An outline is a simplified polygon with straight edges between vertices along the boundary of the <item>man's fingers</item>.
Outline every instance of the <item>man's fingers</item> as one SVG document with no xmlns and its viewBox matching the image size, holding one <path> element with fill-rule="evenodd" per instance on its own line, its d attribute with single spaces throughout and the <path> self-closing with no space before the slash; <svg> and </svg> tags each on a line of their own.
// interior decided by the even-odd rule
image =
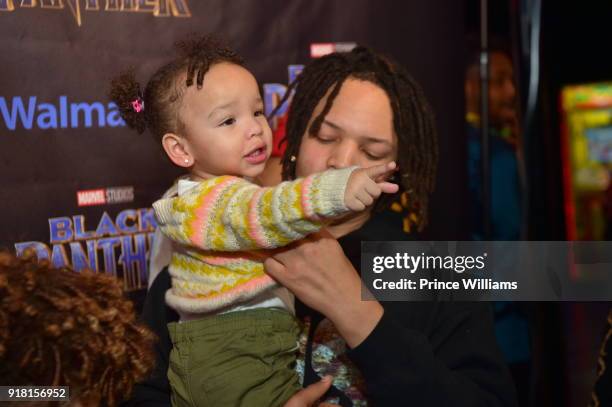
<svg viewBox="0 0 612 407">
<path fill-rule="evenodd" d="M 266 273 L 271 277 L 277 281 L 282 283 L 284 276 L 285 266 L 281 263 L 272 257 L 268 257 L 264 262 L 264 268 Z"/>
<path fill-rule="evenodd" d="M 249 251 L 249 255 L 256 259 L 261 261 L 262 262 L 264 261 L 268 258 L 275 256 L 280 253 L 284 252 L 284 248 L 276 248 L 274 249 L 264 249 Z"/>
<path fill-rule="evenodd" d="M 395 170 L 396 165 L 394 161 L 388 162 L 390 163 L 375 166 L 367 168 L 365 170 L 370 179 L 375 180 L 379 177 L 389 172 L 391 172 Z"/>
<path fill-rule="evenodd" d="M 308 406 L 309 405 L 313 404 L 321 398 L 325 394 L 332 384 L 332 380 L 331 376 L 326 376 L 318 382 L 312 384 L 302 390 L 303 394 L 302 400 L 306 402 Z"/>
<path fill-rule="evenodd" d="M 319 232 L 309 235 L 308 238 L 313 239 L 313 241 L 316 236 L 318 238 L 315 240 L 319 240 L 319 238 L 328 238 L 335 239 L 334 237 L 327 229 L 323 228 L 324 229 L 319 230 Z"/>
<path fill-rule="evenodd" d="M 284 407 L 310 407 L 316 402 L 325 394 L 332 384 L 332 380 L 331 376 L 326 376 L 318 382 L 312 384 L 296 393 L 285 405 Z"/>
</svg>

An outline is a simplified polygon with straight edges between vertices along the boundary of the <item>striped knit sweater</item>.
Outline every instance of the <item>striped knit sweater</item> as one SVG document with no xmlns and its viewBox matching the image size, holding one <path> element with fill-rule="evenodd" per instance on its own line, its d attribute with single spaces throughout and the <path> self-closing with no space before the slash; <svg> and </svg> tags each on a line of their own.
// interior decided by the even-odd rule
<svg viewBox="0 0 612 407">
<path fill-rule="evenodd" d="M 267 256 L 259 249 L 271 249 L 284 246 L 320 229 L 326 218 L 341 216 L 349 211 L 344 202 L 345 189 L 350 175 L 356 166 L 344 169 L 330 170 L 270 188 L 263 188 L 236 176 L 220 176 L 200 182 L 194 187 L 179 195 L 159 200 L 153 204 L 159 227 L 164 235 L 173 241 L 173 252 L 169 269 L 172 279 L 172 287 L 166 294 L 166 303 L 181 313 L 208 313 L 252 299 L 277 284 L 264 271 L 262 260 Z"/>
</svg>

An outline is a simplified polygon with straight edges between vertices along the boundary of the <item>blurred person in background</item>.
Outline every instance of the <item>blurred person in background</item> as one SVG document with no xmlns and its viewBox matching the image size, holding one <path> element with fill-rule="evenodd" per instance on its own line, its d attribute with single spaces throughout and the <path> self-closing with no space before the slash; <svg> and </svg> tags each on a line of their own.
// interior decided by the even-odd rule
<svg viewBox="0 0 612 407">
<path fill-rule="evenodd" d="M 489 53 L 489 79 L 488 98 L 489 124 L 491 213 L 490 217 L 491 231 L 488 237 L 484 236 L 482 217 L 483 205 L 481 156 L 480 83 L 479 49 L 476 41 L 471 41 L 469 57 L 465 80 L 467 138 L 468 142 L 468 167 L 470 198 L 470 237 L 474 240 L 512 241 L 521 239 L 521 196 L 519 172 L 519 160 L 520 130 L 518 118 L 517 93 L 511 54 L 506 46 L 497 38 L 490 42 Z M 496 302 L 494 307 L 496 337 L 513 376 L 517 390 L 520 405 L 528 405 L 531 355 L 529 326 L 525 312 L 519 303 L 505 302 Z"/>
<path fill-rule="evenodd" d="M 6 252 L 0 252 L 0 386 L 69 386 L 70 406 L 116 406 L 131 394 L 134 383 L 147 377 L 154 365 L 153 347 L 154 335 L 143 325 L 137 322 L 133 305 L 124 295 L 121 282 L 113 276 L 85 271 L 78 273 L 68 268 L 53 268 L 47 260 L 39 261 L 34 253 L 26 253 L 22 259 Z"/>
</svg>

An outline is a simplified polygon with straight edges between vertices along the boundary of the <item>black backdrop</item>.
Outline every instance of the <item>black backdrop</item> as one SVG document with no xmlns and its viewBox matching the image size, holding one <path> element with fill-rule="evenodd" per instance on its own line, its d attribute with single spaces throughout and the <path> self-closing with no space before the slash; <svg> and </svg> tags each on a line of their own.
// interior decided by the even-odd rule
<svg viewBox="0 0 612 407">
<path fill-rule="evenodd" d="M 88 264 L 101 271 L 112 272 L 124 277 L 128 290 L 146 286 L 146 260 L 154 223 L 149 205 L 167 188 L 178 173 L 166 162 L 151 135 L 138 136 L 122 126 L 106 96 L 110 77 L 128 66 L 135 66 L 142 82 L 173 53 L 172 43 L 189 32 L 218 33 L 243 55 L 260 83 L 288 83 L 287 65 L 309 63 L 311 43 L 361 42 L 396 58 L 421 82 L 436 112 L 440 143 L 440 166 L 437 188 L 432 204 L 428 238 L 448 240 L 465 238 L 466 158 L 463 112 L 464 3 L 439 0 L 398 2 L 302 0 L 283 1 L 211 0 L 50 0 L 28 1 L 0 0 L 0 38 L 1 54 L 0 99 L 0 170 L 2 181 L 0 192 L 0 246 L 19 251 L 34 243 L 42 256 L 51 256 L 57 264 L 64 262 L 80 267 Z"/>
</svg>

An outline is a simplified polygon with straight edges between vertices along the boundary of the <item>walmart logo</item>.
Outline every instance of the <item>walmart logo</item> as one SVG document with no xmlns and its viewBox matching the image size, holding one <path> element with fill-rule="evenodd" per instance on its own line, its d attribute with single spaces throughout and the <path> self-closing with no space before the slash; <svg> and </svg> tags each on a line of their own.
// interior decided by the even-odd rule
<svg viewBox="0 0 612 407">
<path fill-rule="evenodd" d="M 10 99 L 0 96 L 0 114 L 6 128 L 12 131 L 21 128 L 28 130 L 35 128 L 44 130 L 53 129 L 104 127 L 116 127 L 125 126 L 125 122 L 120 116 L 117 105 L 112 102 L 105 104 L 98 102 L 70 102 L 67 96 L 60 96 L 56 103 L 40 103 L 36 96 L 24 97 L 16 96 Z"/>
</svg>

